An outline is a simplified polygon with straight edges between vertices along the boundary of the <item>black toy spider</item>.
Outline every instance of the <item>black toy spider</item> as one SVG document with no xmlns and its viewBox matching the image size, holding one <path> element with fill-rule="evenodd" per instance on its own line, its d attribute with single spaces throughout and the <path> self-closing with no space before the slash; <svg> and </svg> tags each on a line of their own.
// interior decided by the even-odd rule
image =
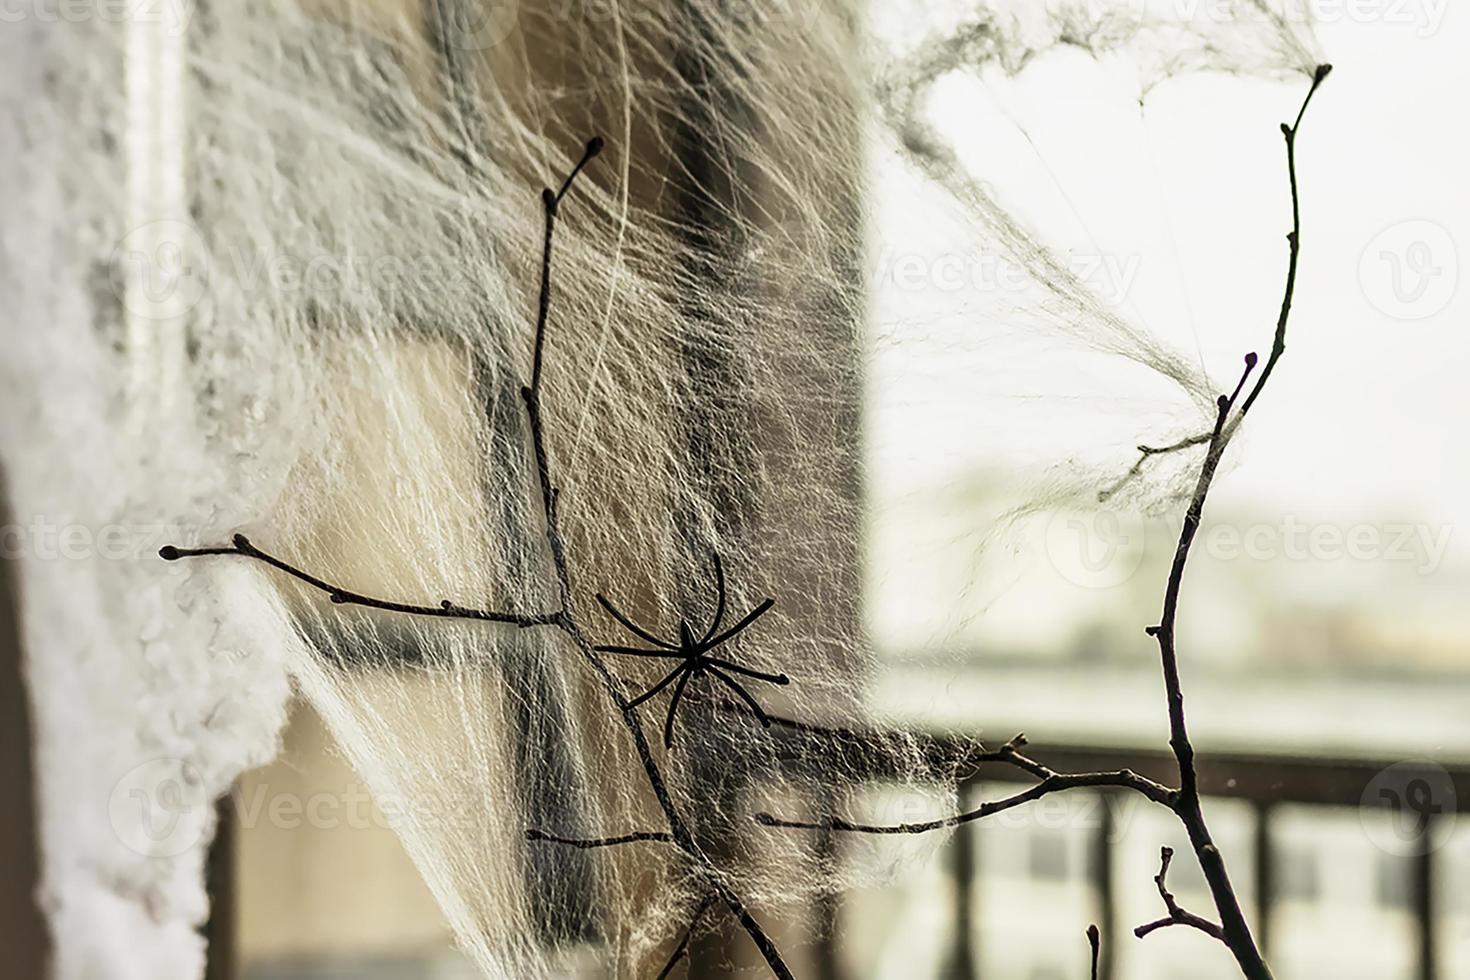
<svg viewBox="0 0 1470 980">
<path fill-rule="evenodd" d="M 674 643 L 660 639 L 634 623 L 600 593 L 595 598 L 613 618 L 633 634 L 654 645 L 657 649 L 604 645 L 594 648 L 599 652 L 682 661 L 668 675 L 629 703 L 631 709 L 651 699 L 672 683 L 677 682 L 669 706 L 664 729 L 664 745 L 671 748 L 675 713 L 690 679 L 700 673 L 708 673 L 736 693 L 752 710 L 765 727 L 772 723 L 757 701 L 731 673 L 783 686 L 790 682 L 786 674 L 772 674 L 754 670 L 726 660 L 709 656 L 710 652 L 746 629 L 774 605 L 774 599 L 767 598 L 730 629 L 719 632 L 726 608 L 727 594 L 722 566 L 717 552 L 713 557 L 717 594 L 717 606 L 713 621 L 697 641 L 687 621 L 680 621 L 678 642 Z"/>
</svg>

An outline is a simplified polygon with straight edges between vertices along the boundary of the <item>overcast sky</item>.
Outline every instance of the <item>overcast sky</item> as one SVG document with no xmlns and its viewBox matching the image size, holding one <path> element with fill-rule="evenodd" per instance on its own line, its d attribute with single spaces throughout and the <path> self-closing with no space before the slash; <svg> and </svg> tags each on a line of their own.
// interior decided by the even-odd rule
<svg viewBox="0 0 1470 980">
<path fill-rule="evenodd" d="M 1312 105 L 1297 145 L 1302 201 L 1302 264 L 1285 357 L 1212 496 L 1211 515 L 1286 522 L 1422 526 L 1440 555 L 1406 581 L 1415 595 L 1462 590 L 1470 555 L 1470 442 L 1463 433 L 1470 403 L 1470 288 L 1459 281 L 1470 257 L 1470 144 L 1463 119 L 1470 86 L 1470 15 L 1413 2 L 1380 5 L 1378 18 L 1341 14 L 1316 29 L 1333 73 Z M 1289 204 L 1280 123 L 1293 117 L 1309 82 L 1194 75 L 1165 81 L 1139 107 L 1129 71 L 1065 47 L 1034 61 L 1014 80 L 996 73 L 944 83 L 934 103 L 954 144 L 1028 228 L 1068 254 L 1109 307 L 1200 363 L 1221 386 L 1234 382 L 1244 351 L 1268 352 L 1286 269 Z M 1022 292 L 1006 288 L 1003 270 L 965 268 L 958 286 L 922 281 L 946 255 L 983 263 L 956 207 L 879 154 L 873 243 L 874 332 L 869 428 L 874 513 L 874 625 L 917 636 L 910 619 L 945 582 L 922 576 L 963 559 L 968 544 L 918 551 L 914 519 L 930 520 L 936 501 L 992 486 L 1020 468 L 1108 457 L 1129 462 L 1133 443 L 1161 441 L 1193 427 L 1189 404 L 1177 391 L 1118 360 L 1073 351 L 1060 339 L 1038 340 Z M 1061 631 L 1056 589 L 985 608 L 996 629 L 1044 621 Z M 1350 580 L 1363 590 L 1382 562 L 1337 563 L 1320 574 L 1294 568 L 1292 575 L 1347 598 Z M 1019 564 L 1027 557 L 1002 553 L 975 560 Z M 917 271 L 901 268 L 905 256 L 921 256 Z M 1097 603 L 1079 592 L 1078 615 Z M 954 598 L 938 594 L 936 612 Z"/>
<path fill-rule="evenodd" d="M 1287 357 L 1257 411 L 1236 465 L 1220 485 L 1220 501 L 1351 519 L 1373 514 L 1464 523 L 1470 515 L 1470 457 L 1462 431 L 1470 398 L 1470 292 L 1458 285 L 1470 223 L 1470 145 L 1463 122 L 1470 85 L 1470 16 L 1402 7 L 1417 19 L 1358 22 L 1345 16 L 1317 28 L 1322 47 L 1337 69 L 1315 100 L 1299 140 L 1304 252 Z M 1209 367 L 1217 382 L 1233 381 L 1241 352 L 1268 349 L 1284 274 L 1289 213 L 1279 122 L 1293 115 L 1307 84 L 1195 75 L 1167 81 L 1151 93 L 1141 114 L 1116 74 L 1064 48 L 1038 60 L 1013 82 L 997 77 L 954 85 L 941 111 L 953 113 L 955 144 L 985 158 L 980 168 L 1022 219 L 1075 251 L 1078 267 L 1123 314 Z M 1119 396 L 1106 410 L 1151 439 L 1168 430 L 1169 418 L 1131 409 L 1131 382 L 1063 384 L 996 366 L 1009 352 L 1002 342 L 984 340 L 886 345 L 876 356 L 873 433 L 875 491 L 940 482 L 1005 455 L 1006 445 L 972 433 L 1008 411 L 997 403 L 1084 390 L 1089 397 Z M 993 310 L 994 290 L 963 288 L 921 296 L 893 286 L 893 256 L 941 248 L 933 217 L 944 204 L 918 201 L 903 176 L 880 175 L 875 256 L 878 330 L 889 337 L 934 337 Z M 944 412 L 945 398 L 985 412 Z M 1470 554 L 1470 533 L 1453 545 Z M 1051 417 L 1037 405 L 1025 417 Z"/>
</svg>

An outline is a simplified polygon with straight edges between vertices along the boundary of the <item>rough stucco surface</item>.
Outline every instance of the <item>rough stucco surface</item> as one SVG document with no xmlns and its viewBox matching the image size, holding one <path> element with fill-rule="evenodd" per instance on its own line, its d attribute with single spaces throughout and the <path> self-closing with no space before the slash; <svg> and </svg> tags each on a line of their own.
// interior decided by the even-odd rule
<svg viewBox="0 0 1470 980">
<path fill-rule="evenodd" d="M 220 488 L 201 440 L 177 423 L 134 428 L 119 409 L 125 358 L 99 326 L 107 296 L 96 284 L 97 255 L 107 255 L 104 215 L 88 230 L 90 203 L 62 178 L 70 119 L 29 110 L 83 63 L 85 27 L 23 19 L 0 32 L 0 136 L 11 151 L 0 173 L 0 292 L 7 306 L 0 328 L 0 456 L 8 478 L 12 521 L 2 541 L 18 587 L 24 664 L 33 712 L 41 855 L 41 901 L 54 940 L 53 976 L 66 980 L 168 980 L 201 976 L 206 952 L 198 928 L 208 916 L 203 870 L 214 822 L 213 805 L 241 771 L 272 756 L 289 687 L 277 651 L 250 638 L 290 635 L 283 612 L 248 569 L 224 570 L 207 578 L 157 560 L 155 550 L 188 516 L 208 512 Z"/>
</svg>

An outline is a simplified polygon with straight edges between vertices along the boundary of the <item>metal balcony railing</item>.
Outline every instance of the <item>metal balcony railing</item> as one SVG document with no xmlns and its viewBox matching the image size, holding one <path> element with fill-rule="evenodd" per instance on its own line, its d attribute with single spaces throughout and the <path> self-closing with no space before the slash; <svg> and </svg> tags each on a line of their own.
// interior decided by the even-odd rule
<svg viewBox="0 0 1470 980">
<path fill-rule="evenodd" d="M 1470 766 L 1425 767 L 1426 777 L 1396 760 L 1317 758 L 1262 754 L 1211 754 L 1197 758 L 1201 790 L 1208 798 L 1238 801 L 1249 806 L 1254 814 L 1250 870 L 1255 883 L 1254 908 L 1248 910 L 1256 935 L 1268 955 L 1272 947 L 1271 912 L 1276 901 L 1277 857 L 1273 843 L 1273 818 L 1281 807 L 1295 805 L 1380 808 L 1411 816 L 1418 833 L 1409 847 L 1411 908 L 1417 935 L 1417 976 L 1423 980 L 1441 980 L 1437 927 L 1443 918 L 1436 906 L 1437 851 L 1434 845 L 1437 821 L 1453 818 L 1453 799 L 1470 799 Z M 975 923 L 985 916 L 976 899 L 979 868 L 974 834 L 957 832 L 942 856 L 957 886 L 955 945 L 948 958 L 954 978 L 981 978 Z M 1178 781 L 1172 753 L 1119 747 L 1031 744 L 1026 753 L 1061 773 L 1128 768 L 1169 785 Z M 1088 832 L 1094 836 L 1089 874 L 1100 911 L 1099 925 L 1105 936 L 1116 936 L 1130 925 L 1119 921 L 1113 855 L 1116 846 L 1111 807 L 1097 807 L 1100 819 Z M 880 739 L 864 746 L 861 735 L 852 734 L 843 762 L 862 766 L 863 777 L 880 784 L 899 775 L 886 767 Z M 1006 795 L 998 786 L 1016 782 L 1020 774 L 1003 766 L 961 767 L 973 772 L 960 787 L 960 799 L 971 799 L 982 782 L 989 796 Z M 827 928 L 815 952 L 821 980 L 839 980 L 843 977 L 833 929 Z M 927 750 L 938 760 L 954 760 L 962 750 L 955 744 L 939 737 L 928 741 Z M 1099 973 L 1106 980 L 1116 980 L 1112 943 L 1105 943 Z M 831 923 L 839 912 L 835 906 L 822 911 Z"/>
<path fill-rule="evenodd" d="M 1470 800 L 1470 764 L 1426 768 L 1424 792 L 1419 790 L 1416 770 L 1395 760 L 1216 753 L 1197 757 L 1201 791 L 1211 801 L 1229 800 L 1248 806 L 1253 815 L 1249 864 L 1234 860 L 1238 881 L 1255 883 L 1248 913 L 1258 940 L 1270 956 L 1272 911 L 1277 901 L 1278 857 L 1272 823 L 1283 808 L 1301 805 L 1408 812 L 1417 823 L 1419 846 L 1408 846 L 1409 911 L 1416 926 L 1416 975 L 1423 980 L 1448 980 L 1436 957 L 1446 910 L 1436 908 L 1436 881 L 1443 854 L 1432 845 L 1438 824 L 1454 819 L 1453 800 Z M 953 948 L 948 950 L 946 980 L 1008 980 L 983 974 L 978 940 L 987 910 L 978 902 L 980 874 L 976 834 L 956 833 L 939 856 L 957 886 Z M 1104 943 L 1099 975 L 1107 980 L 1119 980 L 1113 952 L 1134 923 L 1121 920 L 1114 858 L 1118 848 L 1111 806 L 1100 806 L 1097 819 L 1084 832 L 1092 836 L 1087 876 L 1096 898 L 1099 927 L 1115 941 Z M 216 841 L 209 870 L 214 907 L 207 933 L 211 941 L 208 980 L 230 980 L 237 975 L 232 821 L 234 807 L 221 804 L 221 837 Z M 904 773 L 887 747 L 892 741 L 871 733 L 845 731 L 830 744 L 831 759 L 807 744 L 789 755 L 792 766 L 838 766 L 855 777 L 851 790 L 901 783 Z M 1128 747 L 1031 743 L 1026 754 L 1062 773 L 1128 768 L 1166 784 L 1178 782 L 1172 753 Z M 920 741 L 936 769 L 969 773 L 959 787 L 961 800 L 1003 796 L 1023 775 L 1007 766 L 965 763 L 968 741 L 927 736 Z M 821 899 L 806 959 L 812 980 L 848 980 L 839 951 L 842 896 Z M 689 975 L 694 977 L 727 976 L 726 953 L 708 959 L 696 954 Z M 818 835 L 818 849 L 834 848 L 840 843 L 830 835 Z M 812 801 L 814 812 L 831 812 L 832 800 Z"/>
</svg>

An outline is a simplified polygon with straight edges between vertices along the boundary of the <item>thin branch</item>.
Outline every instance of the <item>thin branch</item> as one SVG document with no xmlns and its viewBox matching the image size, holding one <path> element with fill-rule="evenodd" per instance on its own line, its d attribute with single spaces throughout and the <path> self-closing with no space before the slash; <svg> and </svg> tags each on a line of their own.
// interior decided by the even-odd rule
<svg viewBox="0 0 1470 980">
<path fill-rule="evenodd" d="M 534 332 L 532 373 L 530 383 L 522 389 L 530 431 L 534 462 L 544 509 L 545 532 L 560 592 L 562 612 L 567 617 L 571 615 L 572 597 L 566 549 L 559 530 L 558 513 L 558 492 L 552 483 L 549 459 L 545 444 L 540 399 L 544 353 L 550 310 L 554 231 L 560 204 L 578 175 L 603 150 L 604 142 L 600 137 L 595 137 L 586 144 L 583 155 L 554 194 L 549 188 L 543 189 L 544 238 L 536 324 Z"/>
<path fill-rule="evenodd" d="M 544 510 L 545 534 L 559 588 L 562 611 L 568 613 L 572 605 L 570 577 L 564 544 L 560 534 L 558 516 L 558 491 L 552 484 L 549 460 L 545 446 L 538 388 L 528 386 L 521 389 L 530 425 L 533 456 Z"/>
<path fill-rule="evenodd" d="M 532 374 L 529 389 L 535 395 L 539 395 L 544 357 L 544 346 L 551 303 L 551 273 L 554 232 L 559 205 L 570 189 L 575 179 L 582 171 L 603 149 L 604 143 L 600 137 L 595 137 L 587 143 L 581 158 L 564 180 L 559 190 L 554 193 L 548 188 L 543 191 L 544 232 L 537 318 L 534 338 Z"/>
<path fill-rule="evenodd" d="M 1285 350 L 1287 327 L 1293 301 L 1300 253 L 1300 210 L 1295 151 L 1296 137 L 1308 106 L 1317 90 L 1333 69 L 1330 64 L 1321 64 L 1315 71 L 1312 83 L 1293 123 L 1289 125 L 1283 123 L 1281 127 L 1286 146 L 1292 209 L 1292 229 L 1288 236 L 1289 260 L 1287 277 L 1270 355 L 1254 387 L 1243 404 L 1231 431 L 1249 411 L 1261 393 Z"/>
<path fill-rule="evenodd" d="M 1289 253 L 1288 271 L 1271 352 L 1261 373 L 1232 421 L 1230 415 L 1256 362 L 1254 353 L 1246 358 L 1246 368 L 1233 394 L 1219 398 L 1217 416 L 1193 496 L 1185 516 L 1167 582 L 1160 624 L 1147 630 L 1158 641 L 1168 703 L 1171 746 L 1179 768 L 1180 791 L 1175 810 L 1184 825 L 1220 917 L 1219 938 L 1231 951 L 1248 980 L 1270 980 L 1271 973 L 1254 939 L 1222 857 L 1211 836 L 1201 805 L 1193 746 L 1188 733 L 1176 645 L 1175 630 L 1183 576 L 1216 470 L 1233 433 L 1263 390 L 1284 350 L 1300 255 L 1300 211 L 1295 152 L 1297 133 L 1313 95 L 1331 71 L 1330 65 L 1319 65 L 1294 122 L 1281 127 L 1285 141 L 1292 207 L 1292 229 L 1288 235 Z"/>
<path fill-rule="evenodd" d="M 1200 801 L 1194 751 L 1187 729 L 1175 636 L 1175 628 L 1183 576 L 1194 539 L 1201 524 L 1204 507 L 1225 446 L 1225 424 L 1257 360 L 1255 353 L 1245 357 L 1245 368 L 1233 393 L 1218 400 L 1215 426 L 1191 501 L 1185 516 L 1167 582 L 1160 624 L 1147 630 L 1159 643 L 1167 700 L 1171 746 L 1179 768 L 1180 792 L 1174 807 L 1189 836 L 1192 847 L 1201 864 L 1223 924 L 1220 938 L 1231 950 L 1244 974 L 1252 980 L 1267 980 L 1271 974 L 1256 945 L 1222 859 L 1210 836 Z"/>
<path fill-rule="evenodd" d="M 1129 470 L 1113 484 L 1097 493 L 1099 502 L 1106 502 L 1142 473 L 1145 464 L 1152 456 L 1171 454 L 1195 446 L 1207 443 L 1210 437 L 1207 432 L 1183 438 L 1165 446 L 1155 447 L 1142 444 L 1136 447 L 1140 455 Z"/>
<path fill-rule="evenodd" d="M 1161 798 L 1156 791 L 1160 787 L 1130 770 L 1069 774 L 1053 774 L 1022 791 L 997 800 L 989 801 L 970 811 L 930 821 L 883 825 L 855 823 L 836 817 L 813 821 L 786 820 L 764 812 L 758 813 L 755 818 L 758 823 L 769 827 L 811 830 L 821 830 L 878 835 L 919 834 L 960 826 L 1037 800 L 1054 793 L 1086 787 L 1116 787 L 1134 790 L 1155 802 L 1168 807 L 1167 793 Z"/>
<path fill-rule="evenodd" d="M 921 834 L 962 825 L 1032 802 L 1050 794 L 1083 787 L 1118 787 L 1133 790 L 1155 803 L 1173 809 L 1178 792 L 1128 769 L 1080 773 L 1060 773 L 1022 754 L 1019 749 L 1027 744 L 1024 734 L 1019 734 L 998 749 L 971 756 L 968 761 L 976 764 L 990 762 L 1009 765 L 1037 778 L 1038 782 L 1024 790 L 1003 798 L 983 803 L 975 809 L 935 820 L 891 825 L 859 824 L 833 816 L 815 820 L 789 820 L 764 812 L 757 813 L 755 821 L 767 827 L 872 834 Z M 769 719 L 772 725 L 806 734 L 827 737 L 861 737 L 849 730 L 826 728 L 773 716 Z"/>
<path fill-rule="evenodd" d="M 1292 207 L 1292 228 L 1288 235 L 1289 256 L 1287 276 L 1270 353 L 1260 375 L 1236 416 L 1226 427 L 1223 440 L 1227 445 L 1263 390 L 1285 350 L 1288 323 L 1294 296 L 1300 253 L 1300 211 L 1295 152 L 1295 140 L 1307 108 L 1316 92 L 1332 70 L 1331 64 L 1322 64 L 1316 69 L 1308 92 L 1293 123 L 1281 123 L 1281 130 L 1286 143 L 1288 170 Z M 1140 474 L 1147 460 L 1154 456 L 1173 453 L 1210 442 L 1211 433 L 1199 433 L 1163 447 L 1137 446 L 1140 455 L 1131 468 L 1114 484 L 1098 493 L 1098 500 L 1104 503 Z"/>
<path fill-rule="evenodd" d="M 527 840 L 564 845 L 579 849 L 594 849 L 618 846 L 632 843 L 645 842 L 674 843 L 673 836 L 666 832 L 638 832 L 616 837 L 589 839 L 579 839 L 563 837 L 532 828 L 526 831 Z"/>
<path fill-rule="evenodd" d="M 601 136 L 591 138 L 585 146 L 584 153 L 579 161 L 564 179 L 562 184 L 555 195 L 555 203 L 559 205 L 570 189 L 575 180 L 589 163 L 602 152 L 605 146 L 605 142 Z"/>
<path fill-rule="evenodd" d="M 208 556 L 235 556 L 256 560 L 279 570 L 325 593 L 332 602 L 339 605 L 353 605 L 418 616 L 503 623 L 516 625 L 523 628 L 556 624 L 559 614 L 551 613 L 530 615 L 471 608 L 457 605 L 446 599 L 437 606 L 409 604 L 363 595 L 326 582 L 255 546 L 242 534 L 235 534 L 232 540 L 232 546 L 188 549 L 168 545 L 159 549 L 159 556 L 166 561 Z"/>
<path fill-rule="evenodd" d="M 582 167 L 603 148 L 600 137 L 588 142 L 585 154 L 556 194 L 544 191 L 545 229 L 540 297 L 534 343 L 532 380 L 522 391 L 528 419 L 533 454 L 544 509 L 546 538 L 561 595 L 561 611 L 556 625 L 573 641 L 598 677 L 628 731 L 652 793 L 666 817 L 673 842 L 705 874 L 717 894 L 745 930 L 777 980 L 795 980 L 776 945 L 748 909 L 742 899 L 729 887 L 691 834 L 675 804 L 651 748 L 636 709 L 619 680 L 595 648 L 575 614 L 568 564 L 558 519 L 558 492 L 552 482 L 540 405 L 541 368 L 549 313 L 552 238 L 559 205 Z M 621 621 L 625 619 L 600 595 L 601 604 Z M 666 644 L 646 635 L 658 647 Z"/>
<path fill-rule="evenodd" d="M 1154 880 L 1158 891 L 1168 913 L 1165 917 L 1150 922 L 1135 928 L 1134 933 L 1140 939 L 1161 928 L 1178 925 L 1194 928 L 1220 941 L 1225 942 L 1225 935 L 1221 926 L 1182 908 L 1167 887 L 1166 876 L 1174 853 L 1171 847 L 1161 847 L 1160 869 Z"/>
<path fill-rule="evenodd" d="M 1100 958 L 1100 929 L 1095 923 L 1087 928 L 1087 936 L 1090 948 L 1090 962 L 1091 968 L 1090 972 L 1091 980 L 1099 980 Z"/>
<path fill-rule="evenodd" d="M 1138 790 L 1173 810 L 1185 827 L 1222 921 L 1219 926 L 1179 909 L 1163 884 L 1170 854 L 1166 849 L 1158 883 L 1170 912 L 1169 920 L 1142 927 L 1146 931 L 1167 924 L 1188 924 L 1224 942 L 1248 980 L 1271 980 L 1271 973 L 1254 940 L 1221 855 L 1211 837 L 1202 811 L 1193 749 L 1186 724 L 1175 637 L 1175 628 L 1183 576 L 1217 468 L 1233 433 L 1260 393 L 1283 352 L 1299 262 L 1300 212 L 1295 155 L 1296 135 L 1313 95 L 1332 68 L 1324 64 L 1315 71 L 1312 83 L 1293 124 L 1281 126 L 1285 137 L 1292 204 L 1292 229 L 1288 237 L 1290 251 L 1287 278 L 1270 357 L 1243 403 L 1239 400 L 1258 359 L 1254 353 L 1245 356 L 1245 367 L 1233 392 L 1218 399 L 1216 420 L 1207 440 L 1192 437 L 1156 450 L 1140 445 L 1141 458 L 1125 479 L 1104 494 L 1108 496 L 1139 471 L 1145 458 L 1206 442 L 1207 450 L 1183 523 L 1168 578 L 1160 624 L 1147 630 L 1159 643 L 1168 702 L 1170 741 L 1180 772 L 1180 790 L 1155 798 L 1135 781 L 1140 777 L 1126 771 L 1063 776 L 1032 770 L 1041 780 L 1026 790 L 968 812 L 933 821 L 884 826 L 854 823 L 834 817 L 818 821 L 789 821 L 761 812 L 756 818 L 762 825 L 798 829 L 819 829 L 875 834 L 921 833 L 962 824 L 1033 801 L 1054 792 L 1079 786 L 1120 785 Z"/>
</svg>

